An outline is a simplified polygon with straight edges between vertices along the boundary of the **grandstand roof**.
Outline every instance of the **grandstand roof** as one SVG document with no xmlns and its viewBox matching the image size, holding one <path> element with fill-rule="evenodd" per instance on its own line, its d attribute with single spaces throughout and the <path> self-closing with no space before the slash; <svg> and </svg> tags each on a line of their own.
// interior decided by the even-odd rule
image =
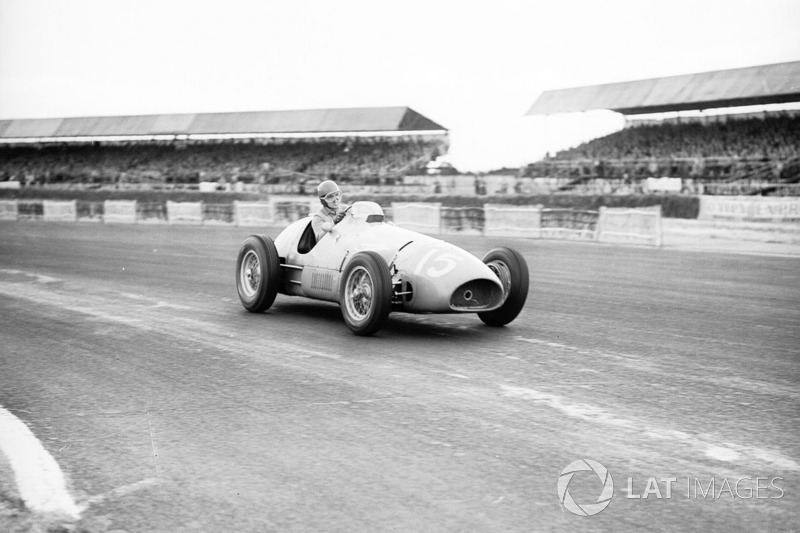
<svg viewBox="0 0 800 533">
<path fill-rule="evenodd" d="M 667 77 L 546 91 L 541 94 L 526 114 L 531 115 L 551 114 L 606 109 L 629 115 L 649 113 L 783 103 L 800 101 L 800 61 Z"/>
<path fill-rule="evenodd" d="M 445 128 L 408 107 L 374 107 L 362 108 L 212 113 L 61 118 L 0 120 L 0 139 L 7 140 L 25 138 L 51 139 L 66 138 L 130 137 L 211 135 L 233 135 L 237 136 L 296 134 L 322 135 L 332 133 L 433 133 L 446 132 Z"/>
</svg>

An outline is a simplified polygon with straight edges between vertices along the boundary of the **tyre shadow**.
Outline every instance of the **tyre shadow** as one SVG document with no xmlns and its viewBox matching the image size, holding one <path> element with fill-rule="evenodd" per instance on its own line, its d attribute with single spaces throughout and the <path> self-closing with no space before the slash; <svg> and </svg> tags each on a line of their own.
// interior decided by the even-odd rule
<svg viewBox="0 0 800 533">
<path fill-rule="evenodd" d="M 384 339 L 398 341 L 406 338 L 419 340 L 421 338 L 440 339 L 449 337 L 470 339 L 487 335 L 498 329 L 485 326 L 475 314 L 414 314 L 398 312 L 390 314 L 382 328 L 372 336 L 360 338 L 367 339 Z M 283 315 L 311 325 L 313 321 L 335 326 L 339 325 L 347 332 L 347 327 L 344 323 L 340 307 L 334 303 L 298 298 L 279 296 L 274 305 L 266 313 L 277 317 Z"/>
</svg>

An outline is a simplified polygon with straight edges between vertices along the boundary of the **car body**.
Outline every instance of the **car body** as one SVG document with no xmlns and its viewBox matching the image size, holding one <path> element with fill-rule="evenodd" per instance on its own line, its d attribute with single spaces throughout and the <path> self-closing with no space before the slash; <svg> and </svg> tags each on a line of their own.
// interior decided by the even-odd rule
<svg viewBox="0 0 800 533">
<path fill-rule="evenodd" d="M 272 241 L 269 237 L 252 235 L 243 244 L 237 263 L 237 284 L 243 305 L 249 310 L 259 312 L 269 307 L 277 293 L 339 303 L 348 326 L 357 334 L 368 335 L 378 330 L 390 312 L 429 313 L 477 313 L 489 325 L 504 325 L 515 318 L 524 304 L 528 289 L 528 269 L 523 256 L 509 248 L 496 249 L 481 260 L 465 250 L 439 239 L 399 227 L 386 221 L 383 210 L 377 203 L 361 201 L 349 207 L 344 218 L 316 242 L 309 217 L 293 222 Z M 263 301 L 259 301 L 260 290 L 265 292 Z"/>
</svg>

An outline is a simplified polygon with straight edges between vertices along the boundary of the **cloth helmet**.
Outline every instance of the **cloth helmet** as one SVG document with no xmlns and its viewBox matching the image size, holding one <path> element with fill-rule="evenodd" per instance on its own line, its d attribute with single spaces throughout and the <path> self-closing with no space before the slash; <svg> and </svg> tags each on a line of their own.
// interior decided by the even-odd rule
<svg viewBox="0 0 800 533">
<path fill-rule="evenodd" d="M 341 191 L 335 181 L 327 180 L 319 184 L 317 190 L 318 196 L 322 205 L 329 209 L 333 209 L 334 210 L 338 208 L 341 197 Z"/>
</svg>

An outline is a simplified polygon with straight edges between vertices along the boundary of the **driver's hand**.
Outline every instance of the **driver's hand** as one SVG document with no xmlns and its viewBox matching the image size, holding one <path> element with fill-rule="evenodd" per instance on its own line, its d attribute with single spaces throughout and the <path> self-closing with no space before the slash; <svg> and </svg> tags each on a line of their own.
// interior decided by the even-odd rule
<svg viewBox="0 0 800 533">
<path fill-rule="evenodd" d="M 345 214 L 345 212 L 341 212 L 336 215 L 334 219 L 334 223 L 337 224 L 344 218 Z"/>
</svg>

